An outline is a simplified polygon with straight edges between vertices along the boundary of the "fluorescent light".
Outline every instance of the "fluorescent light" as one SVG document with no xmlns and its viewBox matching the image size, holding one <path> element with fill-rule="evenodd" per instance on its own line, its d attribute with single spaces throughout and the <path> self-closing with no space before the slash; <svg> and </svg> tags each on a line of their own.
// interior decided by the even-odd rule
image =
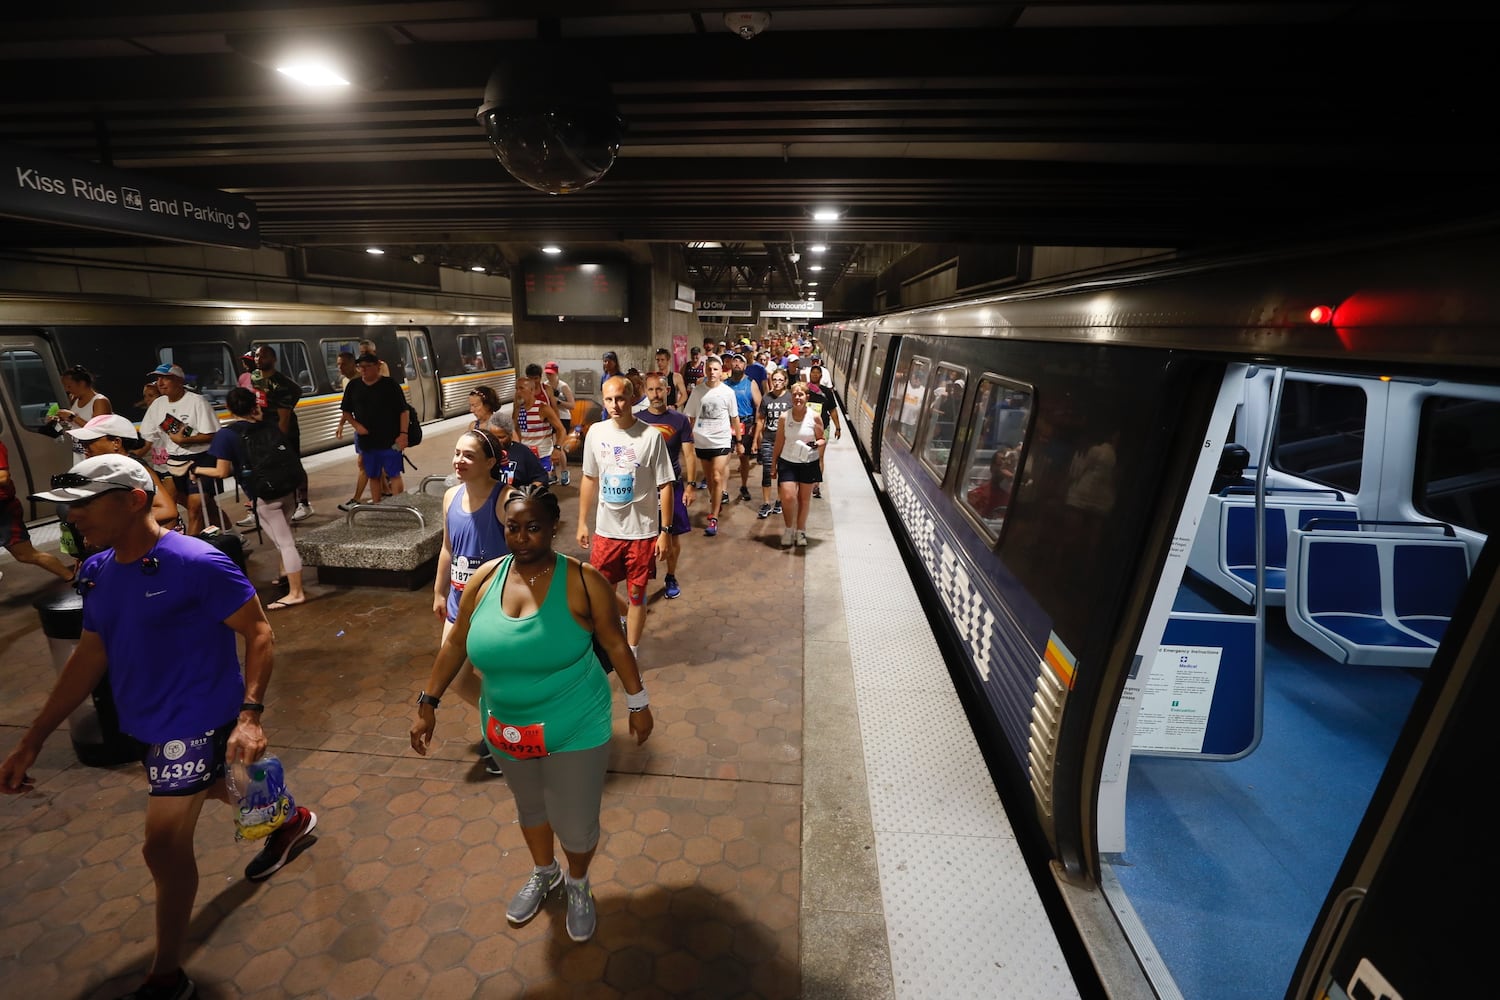
<svg viewBox="0 0 1500 1000">
<path fill-rule="evenodd" d="M 839 219 L 842 213 L 835 209 L 819 209 L 814 211 L 813 215 L 813 219 L 817 221 L 833 221 Z"/>
<path fill-rule="evenodd" d="M 478 272 L 482 273 L 486 271 L 485 267 L 481 265 L 473 265 L 468 269 L 473 272 Z"/>
<path fill-rule="evenodd" d="M 349 86 L 350 82 L 328 62 L 300 59 L 277 66 L 277 71 L 299 84 L 309 87 L 338 87 Z"/>
<path fill-rule="evenodd" d="M 809 252 L 820 253 L 825 252 L 827 249 L 826 245 L 820 244 L 816 244 L 808 247 Z"/>
<path fill-rule="evenodd" d="M 599 269 L 600 265 L 596 263 L 582 263 L 578 265 L 580 270 L 581 271 L 596 271 Z"/>
<path fill-rule="evenodd" d="M 812 287 L 816 286 L 820 283 L 817 281 L 806 281 L 807 286 Z"/>
<path fill-rule="evenodd" d="M 554 245 L 542 246 L 542 252 L 546 254 L 553 255 L 559 254 L 562 252 L 561 248 Z"/>
<path fill-rule="evenodd" d="M 817 272 L 823 270 L 823 265 L 810 265 L 809 268 L 810 271 Z"/>
<path fill-rule="evenodd" d="M 384 249 L 377 247 L 368 247 L 365 252 L 372 255 L 382 255 L 385 253 Z"/>
</svg>

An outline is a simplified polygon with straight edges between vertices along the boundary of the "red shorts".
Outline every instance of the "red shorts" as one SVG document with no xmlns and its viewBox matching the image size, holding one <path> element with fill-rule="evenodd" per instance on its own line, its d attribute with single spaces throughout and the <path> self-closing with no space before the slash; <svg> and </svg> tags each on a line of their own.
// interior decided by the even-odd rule
<svg viewBox="0 0 1500 1000">
<path fill-rule="evenodd" d="M 590 561 L 611 585 L 617 585 L 623 578 L 629 587 L 645 588 L 656 575 L 656 537 L 640 539 L 614 539 L 595 534 L 591 540 Z"/>
</svg>

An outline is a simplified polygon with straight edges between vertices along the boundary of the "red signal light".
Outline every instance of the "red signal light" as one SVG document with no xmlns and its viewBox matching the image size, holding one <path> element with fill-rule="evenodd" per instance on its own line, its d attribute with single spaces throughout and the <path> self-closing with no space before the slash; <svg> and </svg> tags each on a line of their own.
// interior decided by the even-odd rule
<svg viewBox="0 0 1500 1000">
<path fill-rule="evenodd" d="M 1318 305 L 1309 310 L 1308 317 L 1313 324 L 1324 325 L 1331 323 L 1334 311 L 1332 307 L 1322 305 Z"/>
</svg>

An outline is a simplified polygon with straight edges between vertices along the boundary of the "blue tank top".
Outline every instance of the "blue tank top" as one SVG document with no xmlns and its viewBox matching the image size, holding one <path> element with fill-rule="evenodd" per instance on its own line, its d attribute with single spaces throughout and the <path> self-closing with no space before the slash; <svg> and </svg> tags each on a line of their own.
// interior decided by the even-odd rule
<svg viewBox="0 0 1500 1000">
<path fill-rule="evenodd" d="M 755 407 L 754 396 L 755 382 L 747 376 L 742 378 L 736 383 L 731 383 L 726 379 L 724 384 L 729 385 L 736 395 L 738 404 L 738 416 L 743 419 L 748 418 L 753 421 L 755 414 Z"/>
<path fill-rule="evenodd" d="M 479 510 L 472 514 L 464 508 L 464 490 L 456 491 L 446 513 L 446 525 L 452 558 L 450 568 L 450 586 L 445 613 L 449 622 L 455 622 L 462 593 L 471 575 L 483 563 L 508 554 L 503 529 L 497 520 L 496 506 L 503 484 L 497 482 Z"/>
</svg>

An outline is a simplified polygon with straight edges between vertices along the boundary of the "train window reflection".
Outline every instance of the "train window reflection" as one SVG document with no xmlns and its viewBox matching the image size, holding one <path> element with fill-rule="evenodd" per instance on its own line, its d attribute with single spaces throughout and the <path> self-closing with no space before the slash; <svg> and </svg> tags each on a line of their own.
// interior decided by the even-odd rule
<svg viewBox="0 0 1500 1000">
<path fill-rule="evenodd" d="M 979 384 L 973 410 L 973 443 L 969 450 L 969 461 L 959 494 L 962 505 L 976 516 L 991 536 L 998 537 L 1013 499 L 1023 446 L 1031 420 L 1033 395 L 1030 388 L 1017 383 L 985 378 Z"/>
<path fill-rule="evenodd" d="M 928 359 L 915 357 L 904 371 L 898 367 L 892 391 L 892 406 L 895 413 L 894 428 L 898 436 L 910 446 L 914 446 L 916 432 L 924 407 L 931 368 L 931 363 Z"/>
<path fill-rule="evenodd" d="M 482 338 L 478 335 L 459 335 L 458 344 L 463 370 L 467 372 L 486 371 L 488 367 L 482 349 Z"/>
<path fill-rule="evenodd" d="M 509 349 L 509 331 L 492 334 L 489 337 L 490 352 L 496 369 L 504 369 L 512 366 Z"/>
<path fill-rule="evenodd" d="M 1413 485 L 1413 503 L 1422 514 L 1491 536 L 1500 525 L 1500 405 L 1492 401 L 1434 396 L 1424 402 L 1419 430 L 1419 457 Z"/>
<path fill-rule="evenodd" d="M 1274 467 L 1324 485 L 1357 494 L 1360 488 L 1368 403 L 1365 391 L 1357 386 L 1325 383 L 1288 378 L 1284 383 L 1275 441 L 1272 451 Z"/>
<path fill-rule="evenodd" d="M 178 365 L 183 369 L 189 388 L 202 394 L 216 407 L 223 409 L 229 388 L 237 386 L 238 368 L 226 344 L 205 343 L 201 344 L 172 344 L 158 349 L 158 362 Z"/>
<path fill-rule="evenodd" d="M 16 405 L 21 425 L 32 428 L 42 427 L 47 421 L 46 413 L 51 405 L 64 403 L 68 401 L 52 383 L 41 355 L 35 351 L 26 349 L 7 349 L 0 352 L 0 375 L 4 380 L 9 395 Z"/>
<path fill-rule="evenodd" d="M 940 481 L 945 478 L 954 441 L 965 390 L 965 370 L 949 365 L 939 365 L 929 396 L 927 422 L 922 432 L 922 446 L 918 449 L 922 459 L 937 476 Z"/>
</svg>

